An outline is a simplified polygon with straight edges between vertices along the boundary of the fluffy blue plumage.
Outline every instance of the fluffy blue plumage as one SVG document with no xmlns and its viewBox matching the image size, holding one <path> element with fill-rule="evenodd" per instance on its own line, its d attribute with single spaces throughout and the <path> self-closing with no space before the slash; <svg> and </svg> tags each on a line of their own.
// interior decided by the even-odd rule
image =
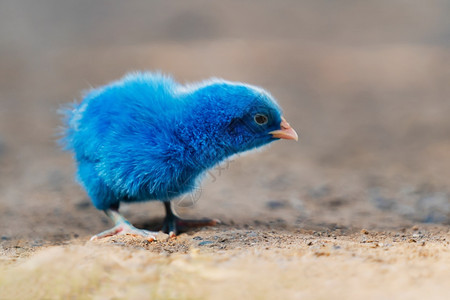
<svg viewBox="0 0 450 300">
<path fill-rule="evenodd" d="M 123 202 L 154 200 L 168 201 L 193 189 L 205 171 L 232 155 L 259 147 L 278 139 L 269 133 L 279 129 L 282 121 L 280 108 L 271 96 L 262 89 L 245 84 L 213 79 L 196 84 L 180 85 L 170 77 L 155 73 L 134 73 L 126 76 L 120 80 L 100 88 L 89 91 L 80 104 L 66 111 L 66 131 L 63 139 L 66 149 L 73 151 L 78 168 L 78 177 L 97 209 L 107 209 Z"/>
</svg>

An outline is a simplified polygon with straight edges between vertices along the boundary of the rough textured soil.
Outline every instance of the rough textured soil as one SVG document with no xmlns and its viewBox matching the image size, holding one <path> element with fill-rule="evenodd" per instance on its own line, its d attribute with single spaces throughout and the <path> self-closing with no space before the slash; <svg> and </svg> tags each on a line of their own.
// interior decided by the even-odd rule
<svg viewBox="0 0 450 300">
<path fill-rule="evenodd" d="M 244 230 L 221 226 L 214 230 L 203 230 L 181 235 L 172 241 L 161 235 L 161 241 L 149 242 L 140 238 L 129 236 L 114 237 L 95 242 L 86 242 L 82 239 L 69 241 L 63 246 L 44 247 L 32 255 L 29 248 L 17 246 L 11 248 L 2 255 L 4 268 L 0 273 L 2 297 L 16 299 L 43 298 L 69 298 L 74 297 L 108 299 L 152 299 L 156 298 L 191 299 L 205 298 L 220 299 L 244 298 L 273 299 L 279 298 L 350 299 L 373 299 L 388 298 L 411 299 L 444 299 L 448 296 L 450 248 L 448 229 L 438 228 L 414 227 L 398 232 L 348 232 L 337 229 L 331 230 L 267 229 L 250 226 Z"/>
<path fill-rule="evenodd" d="M 449 5 L 444 2 L 344 1 L 337 5 L 327 1 L 257 1 L 138 3 L 69 4 L 58 1 L 1 1 L 0 10 L 0 299 L 247 299 L 448 299 L 450 282 L 450 98 Z M 285 117 L 300 134 L 300 143 L 278 141 L 262 152 L 232 159 L 212 170 L 196 193 L 174 201 L 176 209 L 181 216 L 219 218 L 223 225 L 184 232 L 173 240 L 161 233 L 153 243 L 131 236 L 121 236 L 90 242 L 90 236 L 112 226 L 108 219 L 93 207 L 83 190 L 74 181 L 75 170 L 70 154 L 61 152 L 55 142 L 60 123 L 56 111 L 59 105 L 79 98 L 81 90 L 111 81 L 134 69 L 159 69 L 172 74 L 183 83 L 215 76 L 261 85 L 271 91 L 285 110 Z M 121 211 L 136 227 L 159 230 L 164 210 L 159 202 L 125 205 Z"/>
</svg>

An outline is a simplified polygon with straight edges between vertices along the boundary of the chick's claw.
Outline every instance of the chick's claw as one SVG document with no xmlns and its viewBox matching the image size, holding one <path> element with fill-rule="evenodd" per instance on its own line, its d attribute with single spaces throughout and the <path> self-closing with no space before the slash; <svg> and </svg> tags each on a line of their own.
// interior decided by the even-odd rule
<svg viewBox="0 0 450 300">
<path fill-rule="evenodd" d="M 198 220 L 182 219 L 177 216 L 169 216 L 165 218 L 161 231 L 168 233 L 170 237 L 174 237 L 180 233 L 181 231 L 185 231 L 192 228 L 197 228 L 209 226 L 214 226 L 221 223 L 218 219 L 206 219 Z"/>
<path fill-rule="evenodd" d="M 220 221 L 216 219 L 209 219 L 195 220 L 183 219 L 179 217 L 174 213 L 170 202 L 164 202 L 166 212 L 166 216 L 161 230 L 166 233 L 171 237 L 175 237 L 180 231 L 184 231 L 191 228 L 196 228 L 200 227 L 213 226 L 220 224 Z"/>
<path fill-rule="evenodd" d="M 121 223 L 108 230 L 105 231 L 91 237 L 91 241 L 111 236 L 118 235 L 127 235 L 140 236 L 144 238 L 148 241 L 150 242 L 155 240 L 156 238 L 157 232 L 153 232 L 146 230 L 136 228 L 130 224 L 125 223 Z"/>
<path fill-rule="evenodd" d="M 118 211 L 111 209 L 113 210 L 106 210 L 105 213 L 113 220 L 116 225 L 112 228 L 104 231 L 98 234 L 91 237 L 91 241 L 96 240 L 110 236 L 119 235 L 125 235 L 127 234 L 135 236 L 140 236 L 144 238 L 150 242 L 156 240 L 157 232 L 150 231 L 143 229 L 139 229 L 135 227 L 129 222 L 121 215 L 120 215 Z"/>
</svg>

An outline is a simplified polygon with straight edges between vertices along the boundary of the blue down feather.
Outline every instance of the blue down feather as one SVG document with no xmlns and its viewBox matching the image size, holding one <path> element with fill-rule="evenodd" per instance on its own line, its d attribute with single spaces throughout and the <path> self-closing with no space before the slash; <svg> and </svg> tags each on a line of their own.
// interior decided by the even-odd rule
<svg viewBox="0 0 450 300">
<path fill-rule="evenodd" d="M 138 72 L 127 75 L 120 80 L 87 92 L 82 102 L 64 111 L 66 128 L 62 139 L 65 149 L 73 152 L 78 169 L 78 180 L 83 185 L 97 209 L 106 209 L 124 202 L 153 200 L 168 201 L 194 189 L 205 172 L 231 155 L 257 148 L 276 140 L 268 132 L 279 129 L 281 119 L 281 110 L 273 98 L 261 88 L 236 82 L 230 82 L 220 79 L 212 79 L 195 84 L 181 85 L 168 76 L 159 73 Z M 266 125 L 258 125 L 254 118 L 256 114 L 264 114 L 269 118 Z"/>
</svg>

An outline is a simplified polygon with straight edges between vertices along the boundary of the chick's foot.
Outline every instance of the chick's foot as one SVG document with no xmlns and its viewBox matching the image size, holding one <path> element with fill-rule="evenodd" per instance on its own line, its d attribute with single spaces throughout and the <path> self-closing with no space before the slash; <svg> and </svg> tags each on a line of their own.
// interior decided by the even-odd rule
<svg viewBox="0 0 450 300">
<path fill-rule="evenodd" d="M 157 232 L 152 232 L 147 230 L 141 229 L 136 228 L 130 224 L 124 223 L 123 224 L 119 224 L 108 230 L 102 232 L 96 235 L 92 236 L 90 240 L 95 240 L 100 239 L 106 237 L 117 235 L 127 235 L 140 236 L 144 238 L 149 241 L 154 241 L 156 238 Z"/>
<path fill-rule="evenodd" d="M 216 219 L 211 219 L 193 220 L 183 219 L 177 216 L 173 211 L 170 202 L 164 202 L 165 207 L 166 211 L 166 215 L 161 231 L 167 233 L 171 237 L 175 237 L 180 231 L 184 231 L 190 228 L 195 228 L 209 226 L 214 226 L 221 223 Z"/>
<path fill-rule="evenodd" d="M 135 227 L 127 220 L 115 209 L 109 209 L 104 212 L 114 221 L 115 225 L 113 228 L 109 229 L 91 237 L 91 241 L 110 236 L 119 235 L 127 235 L 140 236 L 144 238 L 149 241 L 154 241 L 158 233 L 142 229 L 139 229 Z"/>
<path fill-rule="evenodd" d="M 191 228 L 196 228 L 210 226 L 214 226 L 221 223 L 216 219 L 204 219 L 198 220 L 182 219 L 175 215 L 170 217 L 166 216 L 161 230 L 165 233 L 169 234 L 170 237 L 174 237 L 182 231 L 185 231 Z"/>
</svg>

